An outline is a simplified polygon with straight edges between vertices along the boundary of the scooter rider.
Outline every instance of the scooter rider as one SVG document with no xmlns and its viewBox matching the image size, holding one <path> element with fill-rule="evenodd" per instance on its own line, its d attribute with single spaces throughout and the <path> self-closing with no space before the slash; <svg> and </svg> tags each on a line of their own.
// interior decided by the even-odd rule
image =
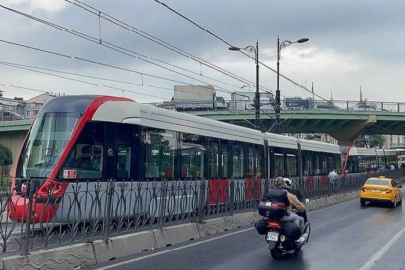
<svg viewBox="0 0 405 270">
<path fill-rule="evenodd" d="M 282 177 L 278 177 L 275 184 L 275 188 L 269 189 L 265 197 L 266 200 L 271 201 L 275 200 L 286 205 L 287 209 L 286 210 L 286 215 L 279 221 L 286 222 L 295 222 L 300 229 L 302 235 L 304 229 L 304 218 L 303 218 L 292 212 L 292 205 L 299 211 L 305 211 L 305 206 L 301 203 L 300 203 L 296 196 L 283 189 L 285 184 Z M 302 236 L 296 242 L 304 242 L 305 238 Z"/>
<path fill-rule="evenodd" d="M 292 186 L 292 180 L 288 178 L 284 177 L 283 179 L 285 183 L 285 184 L 284 188 L 288 190 L 291 193 L 296 196 L 301 203 L 304 203 L 304 199 L 301 193 L 298 189 L 293 189 Z"/>
<path fill-rule="evenodd" d="M 284 185 L 284 189 L 288 191 L 288 193 L 292 194 L 289 196 L 288 196 L 290 201 L 294 200 L 293 196 L 296 196 L 301 205 L 299 207 L 301 209 L 303 209 L 303 211 L 298 210 L 298 207 L 297 209 L 297 215 L 303 218 L 304 218 L 304 223 L 306 223 L 308 221 L 307 216 L 306 209 L 304 205 L 303 204 L 303 198 L 300 191 L 292 188 L 292 180 L 288 178 L 285 178 L 283 179 L 285 183 Z"/>
</svg>

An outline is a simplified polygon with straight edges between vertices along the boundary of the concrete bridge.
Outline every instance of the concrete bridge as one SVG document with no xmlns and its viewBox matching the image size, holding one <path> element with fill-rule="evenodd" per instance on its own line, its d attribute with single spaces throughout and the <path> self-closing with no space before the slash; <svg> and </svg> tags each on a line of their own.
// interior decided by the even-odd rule
<svg viewBox="0 0 405 270">
<path fill-rule="evenodd" d="M 376 108 L 371 109 L 367 107 L 356 110 L 352 110 L 348 100 L 341 104 L 334 102 L 321 109 L 318 103 L 309 109 L 295 108 L 281 111 L 282 133 L 325 133 L 330 135 L 334 138 L 339 141 L 341 145 L 349 145 L 361 134 L 382 134 L 405 135 L 405 103 L 390 103 L 380 102 Z M 20 120 L 16 121 L 4 121 L 0 122 L 0 143 L 12 149 L 15 162 L 18 154 L 21 148 L 22 143 L 32 123 L 32 120 Z M 226 110 L 196 111 L 185 111 L 188 113 L 203 117 L 235 124 L 252 128 L 255 120 L 254 110 L 249 109 L 243 110 L 228 109 Z M 271 130 L 275 123 L 275 114 L 273 109 L 263 107 L 261 111 L 262 130 L 267 131 Z"/>
</svg>

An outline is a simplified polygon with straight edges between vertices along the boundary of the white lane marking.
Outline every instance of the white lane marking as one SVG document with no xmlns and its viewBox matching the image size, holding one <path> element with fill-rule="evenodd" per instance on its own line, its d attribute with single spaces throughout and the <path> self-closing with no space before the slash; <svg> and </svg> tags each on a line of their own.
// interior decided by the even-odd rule
<svg viewBox="0 0 405 270">
<path fill-rule="evenodd" d="M 404 228 L 396 234 L 389 242 L 372 256 L 359 270 L 370 270 L 378 261 L 391 247 L 405 232 L 405 228 Z"/>
<path fill-rule="evenodd" d="M 122 262 L 112 265 L 101 268 L 96 268 L 99 270 L 103 270 L 110 269 L 124 265 L 128 264 L 145 259 L 157 256 L 162 254 L 176 251 L 185 249 L 190 247 L 199 245 L 219 239 L 238 234 L 254 229 L 254 227 L 250 228 L 231 233 L 220 236 L 213 238 L 205 240 L 188 245 L 172 249 L 166 250 L 141 257 Z"/>
</svg>

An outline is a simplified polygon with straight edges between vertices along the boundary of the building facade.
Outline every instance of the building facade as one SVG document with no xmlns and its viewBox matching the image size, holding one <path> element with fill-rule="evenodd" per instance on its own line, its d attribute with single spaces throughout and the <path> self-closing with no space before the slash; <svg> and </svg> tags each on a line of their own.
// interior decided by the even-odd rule
<svg viewBox="0 0 405 270">
<path fill-rule="evenodd" d="M 30 99 L 26 101 L 25 112 L 25 118 L 27 119 L 31 119 L 35 118 L 43 104 L 47 101 L 57 96 L 57 95 L 49 93 L 45 93 Z"/>
<path fill-rule="evenodd" d="M 384 148 L 390 149 L 401 148 L 405 148 L 405 136 L 403 135 L 384 135 L 385 139 Z"/>
</svg>

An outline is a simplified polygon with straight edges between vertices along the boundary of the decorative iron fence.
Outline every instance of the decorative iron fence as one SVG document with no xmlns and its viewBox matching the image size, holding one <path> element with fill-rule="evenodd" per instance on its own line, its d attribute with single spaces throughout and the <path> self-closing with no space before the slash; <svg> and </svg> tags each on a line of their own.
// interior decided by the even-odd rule
<svg viewBox="0 0 405 270">
<path fill-rule="evenodd" d="M 247 179 L 243 180 L 232 179 L 228 180 L 165 181 L 157 182 L 124 182 L 112 180 L 108 182 L 78 182 L 69 184 L 66 190 L 61 196 L 54 190 L 49 190 L 47 197 L 38 197 L 35 192 L 35 180 L 26 181 L 27 188 L 26 192 L 17 195 L 17 191 L 3 191 L 0 195 L 0 217 L 2 222 L 0 228 L 0 256 L 6 256 L 11 253 L 18 254 L 28 254 L 30 251 L 77 242 L 87 242 L 99 239 L 107 239 L 117 235 L 154 228 L 159 228 L 180 223 L 191 222 L 200 222 L 206 219 L 222 216 L 229 216 L 239 212 L 256 210 L 258 201 L 265 195 L 266 191 L 274 185 L 274 180 Z M 352 174 L 345 177 L 340 176 L 331 180 L 326 176 L 306 177 L 301 181 L 293 178 L 293 187 L 301 192 L 304 198 L 315 199 L 340 193 L 358 191 L 370 175 L 364 174 Z M 397 178 L 405 176 L 405 169 L 399 169 L 394 171 L 387 171 L 383 173 L 386 177 Z"/>
</svg>

